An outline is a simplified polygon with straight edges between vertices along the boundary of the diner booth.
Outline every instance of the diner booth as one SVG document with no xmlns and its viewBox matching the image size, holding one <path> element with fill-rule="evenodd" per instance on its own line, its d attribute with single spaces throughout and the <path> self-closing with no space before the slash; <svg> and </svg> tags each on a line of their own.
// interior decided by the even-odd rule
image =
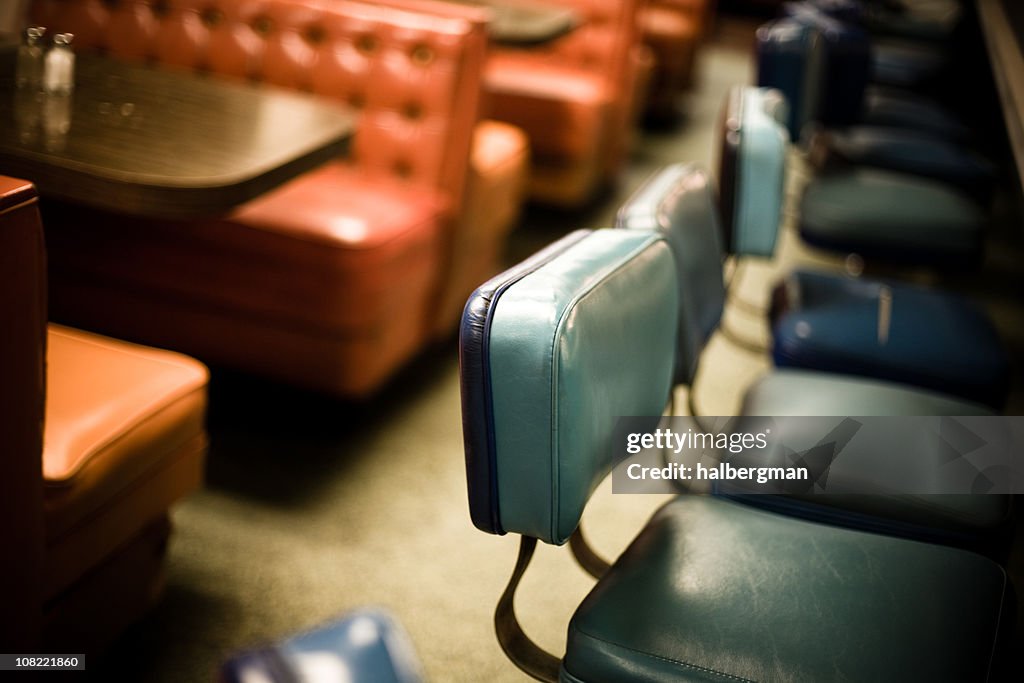
<svg viewBox="0 0 1024 683">
<path fill-rule="evenodd" d="M 1024 201 L 1024 11 L 1010 0 L 13 0 L 0 5 L 0 436 L 0 671 L 61 671 L 86 680 L 405 683 L 428 681 L 1012 681 L 1024 675 L 1018 590 L 1024 575 L 1018 490 L 1024 483 Z"/>
</svg>

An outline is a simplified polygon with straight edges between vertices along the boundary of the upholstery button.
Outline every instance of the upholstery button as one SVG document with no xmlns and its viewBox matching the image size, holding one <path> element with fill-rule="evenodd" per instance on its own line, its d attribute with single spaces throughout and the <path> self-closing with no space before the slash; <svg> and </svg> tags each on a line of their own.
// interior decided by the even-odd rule
<svg viewBox="0 0 1024 683">
<path fill-rule="evenodd" d="M 221 24 L 224 19 L 224 14 L 218 9 L 211 6 L 201 11 L 200 18 L 203 24 L 208 28 L 213 28 Z"/>
<path fill-rule="evenodd" d="M 397 160 L 393 166 L 393 170 L 396 175 L 402 178 L 407 178 L 411 176 L 412 172 L 412 168 L 409 162 L 405 160 Z"/>
<path fill-rule="evenodd" d="M 359 93 L 353 93 L 349 95 L 348 100 L 349 105 L 357 109 L 362 108 L 365 104 L 365 96 Z"/>
<path fill-rule="evenodd" d="M 429 47 L 425 45 L 418 45 L 411 51 L 411 58 L 413 62 L 421 66 L 425 66 L 431 63 L 434 58 L 434 51 Z"/>
<path fill-rule="evenodd" d="M 312 45 L 319 45 L 325 42 L 326 38 L 326 32 L 323 26 L 318 24 L 314 24 L 307 27 L 302 34 L 306 42 Z"/>
<path fill-rule="evenodd" d="M 151 6 L 151 10 L 154 16 L 158 18 L 163 18 L 170 14 L 170 4 L 168 0 L 154 0 Z"/>
<path fill-rule="evenodd" d="M 263 37 L 269 35 L 273 28 L 273 23 L 271 19 L 265 16 L 261 16 L 254 19 L 251 25 L 252 30 L 257 34 Z"/>
<path fill-rule="evenodd" d="M 374 52 L 377 46 L 376 39 L 371 35 L 363 35 L 358 37 L 355 42 L 355 46 L 358 51 L 364 54 L 370 54 Z"/>
<path fill-rule="evenodd" d="M 402 110 L 403 116 L 408 119 L 413 120 L 417 120 L 422 117 L 423 110 L 421 105 L 414 102 L 412 102 L 405 105 Z"/>
</svg>

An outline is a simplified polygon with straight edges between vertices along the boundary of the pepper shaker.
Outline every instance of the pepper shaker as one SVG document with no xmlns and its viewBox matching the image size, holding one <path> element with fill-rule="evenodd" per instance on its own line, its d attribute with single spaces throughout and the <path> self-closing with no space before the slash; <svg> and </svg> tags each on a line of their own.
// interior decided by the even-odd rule
<svg viewBox="0 0 1024 683">
<path fill-rule="evenodd" d="M 22 42 L 18 48 L 16 66 L 16 87 L 37 90 L 42 86 L 44 68 L 44 51 L 42 43 L 42 38 L 46 30 L 43 26 L 33 26 L 25 29 Z"/>
</svg>

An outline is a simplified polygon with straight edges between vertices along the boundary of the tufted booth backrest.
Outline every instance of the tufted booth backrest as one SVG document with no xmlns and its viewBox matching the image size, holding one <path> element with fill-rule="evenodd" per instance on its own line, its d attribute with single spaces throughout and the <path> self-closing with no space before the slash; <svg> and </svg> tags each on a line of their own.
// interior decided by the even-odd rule
<svg viewBox="0 0 1024 683">
<path fill-rule="evenodd" d="M 547 0 L 552 4 L 567 6 L 575 10 L 581 21 L 578 27 L 558 40 L 533 48 L 532 52 L 554 63 L 606 75 L 610 82 L 617 85 L 623 82 L 626 70 L 630 67 L 630 51 L 638 43 L 638 10 L 647 0 Z"/>
<path fill-rule="evenodd" d="M 56 31 L 72 31 L 78 48 L 97 50 L 119 59 L 173 66 L 311 92 L 341 100 L 360 111 L 360 122 L 351 149 L 351 161 L 367 172 L 395 177 L 447 191 L 454 202 L 460 202 L 467 169 L 472 131 L 479 116 L 480 73 L 486 47 L 485 24 L 472 18 L 432 16 L 343 0 L 35 0 L 30 12 L 32 20 Z"/>
</svg>

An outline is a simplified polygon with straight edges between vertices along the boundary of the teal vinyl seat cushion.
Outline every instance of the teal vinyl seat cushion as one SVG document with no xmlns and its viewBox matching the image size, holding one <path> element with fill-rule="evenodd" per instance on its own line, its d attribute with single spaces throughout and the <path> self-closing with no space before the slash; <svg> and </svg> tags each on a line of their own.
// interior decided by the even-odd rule
<svg viewBox="0 0 1024 683">
<path fill-rule="evenodd" d="M 1009 591 L 1006 575 L 997 564 L 971 552 L 808 522 L 707 496 L 681 496 L 663 507 L 582 602 L 570 624 L 561 680 L 570 683 L 610 683 L 621 681 L 728 683 L 747 681 L 996 681 L 995 644 L 1004 621 Z"/>
<path fill-rule="evenodd" d="M 1012 523 L 1012 496 L 990 494 L 956 495 L 881 495 L 813 494 L 802 496 L 746 495 L 722 491 L 728 495 L 737 494 L 747 504 L 792 515 L 859 529 L 968 548 L 1002 559 L 1007 549 Z M 888 415 L 926 416 L 941 415 L 959 416 L 992 415 L 991 410 L 982 405 L 931 391 L 872 379 L 793 369 L 779 369 L 762 377 L 747 389 L 741 409 L 743 416 L 810 416 L 821 415 L 852 416 Z"/>
<path fill-rule="evenodd" d="M 979 404 L 918 388 L 865 378 L 794 369 L 779 369 L 763 376 L 748 388 L 742 406 L 742 415 L 780 415 L 799 416 L 822 415 L 849 416 L 882 415 L 991 415 L 991 410 Z"/>
<path fill-rule="evenodd" d="M 860 168 L 831 174 L 810 181 L 801 200 L 799 229 L 803 239 L 814 246 L 884 258 L 888 260 L 968 266 L 975 264 L 980 257 L 986 217 L 981 208 L 965 195 L 940 182 L 876 169 Z"/>
</svg>

